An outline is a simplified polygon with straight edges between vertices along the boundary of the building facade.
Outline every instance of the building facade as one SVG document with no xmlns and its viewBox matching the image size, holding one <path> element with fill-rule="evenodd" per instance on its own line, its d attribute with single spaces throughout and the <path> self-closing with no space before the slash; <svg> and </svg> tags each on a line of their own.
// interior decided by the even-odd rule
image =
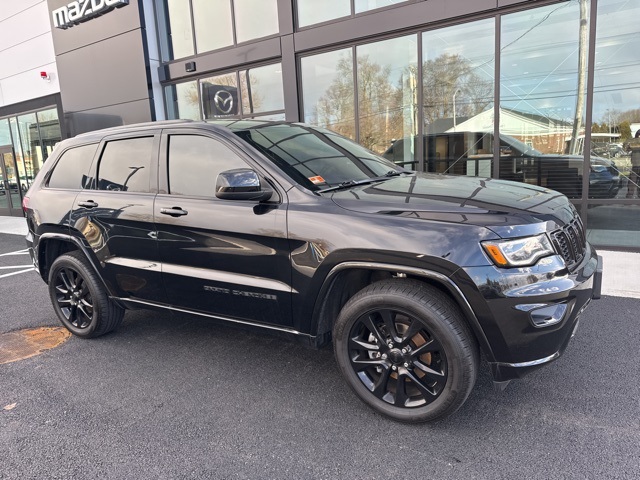
<svg viewBox="0 0 640 480">
<path fill-rule="evenodd" d="M 112 125 L 173 118 L 209 119 L 223 117 L 302 121 L 334 130 L 406 167 L 421 171 L 483 176 L 549 187 L 567 194 L 583 216 L 591 242 L 601 247 L 640 252 L 640 201 L 629 146 L 640 122 L 640 23 L 640 3 L 623 0 L 405 0 L 48 0 L 47 7 L 60 91 L 55 99 L 62 137 Z M 34 107 L 0 105 L 0 121 L 21 131 L 21 115 L 31 114 Z M 16 162 L 29 156 L 11 135 L 3 137 L 0 122 L 0 152 L 11 152 Z M 15 176 L 28 180 L 32 172 L 17 167 Z M 46 125 L 39 125 L 41 146 Z M 24 192 L 18 181 L 13 195 Z"/>
</svg>

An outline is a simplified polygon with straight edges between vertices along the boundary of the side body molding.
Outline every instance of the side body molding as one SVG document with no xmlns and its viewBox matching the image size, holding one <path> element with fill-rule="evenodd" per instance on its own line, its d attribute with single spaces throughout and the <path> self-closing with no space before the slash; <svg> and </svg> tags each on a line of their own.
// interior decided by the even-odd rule
<svg viewBox="0 0 640 480">
<path fill-rule="evenodd" d="M 401 265 L 370 262 L 344 262 L 334 266 L 327 276 L 321 288 L 318 298 L 324 299 L 331 287 L 338 273 L 345 270 L 352 269 L 358 269 L 379 270 L 410 275 L 418 277 L 430 279 L 438 283 L 448 291 L 457 303 L 479 343 L 480 348 L 490 362 L 494 360 L 494 355 L 484 332 L 473 309 L 462 291 L 452 279 L 441 273 L 426 269 Z M 320 318 L 322 311 L 322 305 L 317 305 L 314 311 L 314 324 L 319 328 Z M 319 329 L 316 333 L 320 333 Z"/>
</svg>

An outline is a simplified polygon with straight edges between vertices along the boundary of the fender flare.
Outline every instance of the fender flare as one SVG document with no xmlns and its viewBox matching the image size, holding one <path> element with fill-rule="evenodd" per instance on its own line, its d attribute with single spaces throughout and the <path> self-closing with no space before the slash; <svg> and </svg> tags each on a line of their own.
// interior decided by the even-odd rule
<svg viewBox="0 0 640 480">
<path fill-rule="evenodd" d="M 114 298 L 113 294 L 104 281 L 96 261 L 91 254 L 87 246 L 82 243 L 81 239 L 70 234 L 46 232 L 39 236 L 37 251 L 35 253 L 39 267 L 41 264 L 41 255 L 43 255 L 42 249 L 43 241 L 52 239 L 65 241 L 69 243 L 73 243 L 83 254 L 93 269 L 109 296 L 109 297 Z M 38 269 L 41 276 L 43 276 L 40 266 Z M 43 280 L 48 283 L 48 278 L 43 278 Z"/>
<path fill-rule="evenodd" d="M 450 277 L 439 272 L 423 268 L 375 262 L 348 261 L 340 263 L 332 268 L 325 279 L 320 289 L 318 297 L 324 300 L 338 273 L 350 269 L 356 269 L 379 270 L 405 274 L 422 278 L 426 278 L 438 283 L 446 289 L 460 308 L 487 359 L 491 362 L 494 357 L 491 346 L 470 303 L 460 288 Z M 314 310 L 313 316 L 314 320 L 313 324 L 318 328 L 322 309 L 322 305 L 318 305 Z"/>
</svg>

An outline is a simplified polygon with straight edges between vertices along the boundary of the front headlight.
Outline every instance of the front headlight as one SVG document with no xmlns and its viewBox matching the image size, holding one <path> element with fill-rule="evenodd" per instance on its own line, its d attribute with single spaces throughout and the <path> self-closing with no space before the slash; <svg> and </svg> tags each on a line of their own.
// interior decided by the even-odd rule
<svg viewBox="0 0 640 480">
<path fill-rule="evenodd" d="M 551 244 L 545 233 L 537 236 L 523 238 L 512 240 L 488 241 L 482 242 L 483 247 L 495 264 L 501 267 L 516 266 L 529 266 L 535 264 L 538 259 L 555 253 Z"/>
</svg>

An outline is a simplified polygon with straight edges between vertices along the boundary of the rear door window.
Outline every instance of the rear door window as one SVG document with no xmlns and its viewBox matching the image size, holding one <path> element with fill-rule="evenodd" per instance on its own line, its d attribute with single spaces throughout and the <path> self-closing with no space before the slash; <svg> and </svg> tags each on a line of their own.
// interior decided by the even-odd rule
<svg viewBox="0 0 640 480">
<path fill-rule="evenodd" d="M 99 190 L 150 193 L 150 171 L 154 142 L 154 137 L 140 137 L 127 139 L 108 141 L 105 146 L 101 157 L 97 175 L 98 179 L 97 185 Z"/>
<path fill-rule="evenodd" d="M 65 151 L 57 162 L 47 184 L 48 188 L 71 189 L 82 189 L 90 187 L 90 179 L 88 175 L 98 144 L 91 144 L 72 148 Z"/>
</svg>

